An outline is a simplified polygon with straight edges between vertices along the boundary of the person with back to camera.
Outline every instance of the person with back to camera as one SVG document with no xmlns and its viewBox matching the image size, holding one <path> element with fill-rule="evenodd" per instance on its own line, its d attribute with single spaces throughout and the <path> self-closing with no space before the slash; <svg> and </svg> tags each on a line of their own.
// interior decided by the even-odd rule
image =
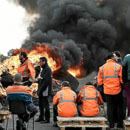
<svg viewBox="0 0 130 130">
<path fill-rule="evenodd" d="M 126 108 L 127 106 L 126 95 L 124 87 L 124 84 L 121 85 L 123 85 L 122 88 L 123 102 L 123 120 L 127 119 L 126 118 Z M 116 53 L 117 59 L 117 63 L 121 65 L 122 67 L 123 63 L 120 51 L 114 51 L 115 55 Z M 115 118 L 115 122 L 117 122 L 117 118 L 116 120 L 117 116 L 117 114 L 116 115 L 117 112 L 117 111 L 116 109 L 114 113 L 116 114 L 114 117 Z M 122 74 L 122 76 L 123 76 L 123 75 Z"/>
<path fill-rule="evenodd" d="M 103 85 L 105 97 L 106 97 L 107 109 L 107 115 L 109 123 L 110 130 L 114 130 L 114 122 L 115 124 L 114 117 L 114 111 L 116 108 L 118 115 L 117 120 L 117 124 L 118 130 L 123 130 L 123 104 L 122 87 L 123 82 L 122 79 L 122 66 L 117 63 L 117 57 L 115 53 L 113 52 L 112 52 L 108 54 L 107 59 L 105 64 L 100 67 L 99 66 L 98 79 L 98 85 L 101 86 Z"/>
<path fill-rule="evenodd" d="M 25 122 L 29 122 L 27 121 L 34 116 L 38 111 L 36 107 L 33 103 L 32 98 L 32 93 L 31 89 L 27 86 L 23 86 L 22 81 L 22 75 L 19 73 L 17 73 L 14 77 L 14 84 L 12 86 L 8 86 L 6 89 L 7 95 L 7 100 L 21 100 L 25 101 L 27 109 L 30 113 L 30 115 L 26 114 L 28 115 L 19 115 L 17 116 L 21 119 L 19 120 L 17 120 L 17 124 L 16 128 L 19 130 L 19 127 L 22 127 L 22 130 L 26 130 L 25 123 Z"/>
<path fill-rule="evenodd" d="M 56 118 L 58 115 L 62 117 L 73 117 L 77 114 L 76 101 L 77 97 L 76 93 L 72 90 L 71 91 L 70 83 L 67 81 L 63 81 L 61 85 L 61 90 L 57 92 L 53 98 L 53 119 L 54 123 L 53 126 L 56 127 L 57 125 L 57 118 Z"/>
<path fill-rule="evenodd" d="M 80 104 L 81 104 L 80 112 L 79 110 L 78 113 L 79 111 L 79 116 L 88 116 L 92 117 L 90 116 L 95 116 L 99 115 L 100 110 L 99 107 L 100 103 L 102 106 L 103 102 L 103 101 L 99 91 L 97 90 L 96 89 L 94 85 L 90 82 L 89 82 L 84 86 L 83 86 L 79 92 L 77 99 L 77 103 Z"/>
</svg>

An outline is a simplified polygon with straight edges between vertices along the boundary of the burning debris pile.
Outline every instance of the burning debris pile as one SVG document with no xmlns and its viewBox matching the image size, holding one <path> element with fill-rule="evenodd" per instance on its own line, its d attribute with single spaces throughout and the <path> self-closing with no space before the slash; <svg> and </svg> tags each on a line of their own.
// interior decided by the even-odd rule
<svg viewBox="0 0 130 130">
<path fill-rule="evenodd" d="M 71 85 L 73 90 L 77 90 L 76 89 L 78 86 L 78 81 L 71 75 L 67 72 L 60 72 L 60 70 L 62 67 L 62 60 L 60 56 L 57 53 L 56 49 L 49 47 L 46 43 L 45 45 L 37 44 L 38 45 L 34 45 L 32 49 L 31 47 L 31 50 L 27 50 L 22 48 L 20 49 L 14 50 L 12 55 L 9 59 L 5 60 L 1 65 L 0 63 L 0 68 L 1 82 L 3 86 L 3 87 L 7 87 L 8 85 L 12 85 L 13 83 L 13 74 L 14 76 L 17 72 L 17 69 L 20 64 L 19 57 L 19 53 L 23 51 L 25 51 L 27 54 L 29 58 L 33 64 L 35 68 L 36 72 L 36 77 L 37 77 L 40 71 L 38 70 L 40 69 L 39 62 L 39 58 L 43 56 L 45 56 L 48 60 L 48 64 L 51 68 L 53 72 L 53 87 L 54 91 L 56 91 L 61 88 L 60 87 L 62 81 L 65 80 L 71 81 Z M 37 91 L 38 86 L 35 82 L 31 87 L 32 91 Z M 68 76 L 70 77 L 69 79 L 67 78 Z M 59 79 L 58 81 L 58 77 L 60 77 Z M 80 75 L 80 70 L 79 73 Z M 60 74 L 62 73 L 62 75 Z M 77 72 L 76 73 L 77 75 Z"/>
</svg>

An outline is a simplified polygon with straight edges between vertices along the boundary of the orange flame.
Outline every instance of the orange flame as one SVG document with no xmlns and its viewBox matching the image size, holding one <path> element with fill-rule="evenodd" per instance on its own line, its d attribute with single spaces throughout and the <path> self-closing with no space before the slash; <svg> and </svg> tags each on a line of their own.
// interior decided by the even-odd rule
<svg viewBox="0 0 130 130">
<path fill-rule="evenodd" d="M 0 64 L 0 76 L 4 70 L 5 71 L 9 70 L 9 72 L 13 75 L 15 75 L 17 73 L 17 69 L 20 64 L 19 57 L 19 53 L 23 51 L 26 52 L 29 58 L 34 65 L 35 66 L 37 66 L 39 63 L 39 58 L 44 56 L 45 57 L 48 59 L 48 64 L 51 68 L 53 72 L 59 70 L 62 66 L 62 61 L 61 57 L 60 57 L 55 49 L 56 48 L 51 48 L 49 45 L 45 44 L 46 45 L 39 44 L 35 45 L 32 49 L 28 50 L 27 50 L 23 48 L 14 50 L 13 53 L 13 54 L 10 58 L 5 60 L 4 62 Z M 78 65 L 74 66 L 68 69 L 68 72 L 75 77 L 82 77 L 86 75 L 85 70 L 84 71 L 82 60 L 80 65 Z M 61 46 L 61 48 L 64 48 L 64 46 Z"/>
<path fill-rule="evenodd" d="M 85 76 L 86 74 L 86 72 L 82 65 L 78 65 L 74 66 L 68 69 L 68 72 L 75 77 L 80 78 Z"/>
<path fill-rule="evenodd" d="M 19 57 L 19 53 L 23 51 L 27 53 L 29 58 L 34 65 L 35 66 L 36 64 L 37 66 L 39 62 L 39 58 L 44 56 L 45 57 L 48 59 L 48 65 L 51 67 L 52 71 L 56 71 L 62 67 L 62 60 L 54 48 L 49 47 L 47 44 L 45 45 L 38 44 L 35 46 L 30 50 L 22 49 L 24 48 L 14 50 L 13 55 L 13 56 L 8 59 L 7 59 L 1 64 L 0 65 L 0 74 L 5 70 L 9 69 L 9 72 L 13 75 L 15 75 L 17 73 L 17 69 L 20 64 Z"/>
</svg>

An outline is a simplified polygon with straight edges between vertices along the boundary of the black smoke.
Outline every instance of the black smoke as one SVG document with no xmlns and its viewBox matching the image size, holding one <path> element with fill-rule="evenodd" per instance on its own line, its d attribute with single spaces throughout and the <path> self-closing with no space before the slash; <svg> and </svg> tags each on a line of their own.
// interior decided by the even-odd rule
<svg viewBox="0 0 130 130">
<path fill-rule="evenodd" d="M 26 39 L 22 46 L 24 48 L 30 49 L 32 45 L 31 43 L 34 42 L 36 43 L 39 42 L 42 44 L 48 44 L 56 50 L 63 59 L 63 65 L 62 69 L 65 70 L 72 66 L 80 64 L 82 57 L 83 59 L 83 63 L 88 73 L 94 70 L 97 70 L 99 66 L 105 62 L 104 59 L 108 53 L 108 52 L 112 51 L 117 50 L 121 51 L 122 55 L 126 54 L 128 51 L 130 40 L 130 0 L 105 0 L 99 4 L 96 3 L 96 0 L 37 0 L 33 3 L 34 0 L 24 0 L 26 1 L 20 0 L 25 4 L 21 4 L 19 0 L 19 2 L 22 6 L 30 3 L 29 9 L 35 3 L 36 7 L 32 9 L 39 13 L 39 17 L 35 19 L 35 21 L 30 25 L 28 29 L 29 31 L 30 37 Z M 24 7 L 28 10 L 27 6 Z M 61 46 L 65 46 L 62 49 Z"/>
</svg>

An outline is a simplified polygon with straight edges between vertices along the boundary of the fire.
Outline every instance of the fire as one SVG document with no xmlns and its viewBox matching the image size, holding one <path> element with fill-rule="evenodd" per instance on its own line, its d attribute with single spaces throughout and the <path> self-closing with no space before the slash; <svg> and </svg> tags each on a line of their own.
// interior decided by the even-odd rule
<svg viewBox="0 0 130 130">
<path fill-rule="evenodd" d="M 34 65 L 35 66 L 37 66 L 39 63 L 39 58 L 44 56 L 45 57 L 48 59 L 48 65 L 51 67 L 52 71 L 56 71 L 62 67 L 62 60 L 55 50 L 56 49 L 49 47 L 46 43 L 46 45 L 37 44 L 37 45 L 32 48 L 32 49 L 28 51 L 29 50 L 23 49 L 24 48 L 14 50 L 13 55 L 14 56 L 12 56 L 8 59 L 7 59 L 1 64 L 0 65 L 0 75 L 3 71 L 7 71 L 7 70 L 13 75 L 15 75 L 17 73 L 17 69 L 20 64 L 19 57 L 19 53 L 23 51 L 27 52 L 28 56 L 28 57 Z"/>
<path fill-rule="evenodd" d="M 8 59 L 7 59 L 2 63 L 0 65 L 0 75 L 1 75 L 3 71 L 9 71 L 10 74 L 15 75 L 17 73 L 17 69 L 20 64 L 19 57 L 19 53 L 23 51 L 27 53 L 28 57 L 34 65 L 34 67 L 38 65 L 39 65 L 39 58 L 44 56 L 45 57 L 48 59 L 48 64 L 51 68 L 53 72 L 59 70 L 62 66 L 62 61 L 61 57 L 60 57 L 55 49 L 56 48 L 52 48 L 48 45 L 46 44 L 44 45 L 38 44 L 36 45 L 32 48 L 33 49 L 28 50 L 21 48 L 22 49 L 17 49 L 13 51 L 13 55 Z M 68 72 L 75 77 L 81 77 L 85 76 L 85 69 L 84 71 L 83 66 L 82 61 L 80 65 L 74 66 L 68 69 Z"/>
<path fill-rule="evenodd" d="M 75 77 L 80 78 L 85 76 L 86 75 L 86 71 L 84 69 L 82 65 L 76 65 L 78 66 L 74 66 L 68 69 L 68 72 Z"/>
</svg>

